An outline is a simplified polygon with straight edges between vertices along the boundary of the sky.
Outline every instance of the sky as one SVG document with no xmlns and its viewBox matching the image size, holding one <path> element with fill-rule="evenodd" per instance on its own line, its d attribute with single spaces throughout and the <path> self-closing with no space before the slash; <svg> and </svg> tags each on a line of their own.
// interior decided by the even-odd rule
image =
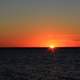
<svg viewBox="0 0 80 80">
<path fill-rule="evenodd" d="M 48 47 L 49 45 L 53 45 L 59 47 L 80 47 L 80 0 L 0 0 L 0 47 Z"/>
</svg>

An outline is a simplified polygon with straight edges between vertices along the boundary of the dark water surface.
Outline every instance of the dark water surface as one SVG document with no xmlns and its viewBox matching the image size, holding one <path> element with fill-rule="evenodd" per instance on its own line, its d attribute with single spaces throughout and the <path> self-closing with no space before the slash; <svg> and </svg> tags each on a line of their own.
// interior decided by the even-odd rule
<svg viewBox="0 0 80 80">
<path fill-rule="evenodd" d="M 0 48 L 0 80 L 80 80 L 80 48 L 55 48 L 53 52 L 49 51 L 49 49 L 47 48 Z"/>
</svg>

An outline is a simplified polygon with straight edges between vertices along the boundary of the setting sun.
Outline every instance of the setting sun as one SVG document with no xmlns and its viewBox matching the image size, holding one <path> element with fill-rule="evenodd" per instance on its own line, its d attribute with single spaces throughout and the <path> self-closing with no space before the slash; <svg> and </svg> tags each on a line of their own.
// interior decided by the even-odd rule
<svg viewBox="0 0 80 80">
<path fill-rule="evenodd" d="M 48 50 L 49 50 L 50 53 L 53 53 L 55 49 L 55 46 L 54 45 L 50 45 Z"/>
<path fill-rule="evenodd" d="M 49 48 L 55 48 L 55 46 L 54 45 L 50 45 Z"/>
</svg>

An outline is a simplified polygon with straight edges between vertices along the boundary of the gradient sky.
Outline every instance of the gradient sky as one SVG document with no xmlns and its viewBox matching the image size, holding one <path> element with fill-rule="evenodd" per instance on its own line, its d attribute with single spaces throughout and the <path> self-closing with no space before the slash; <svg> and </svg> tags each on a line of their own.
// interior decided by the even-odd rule
<svg viewBox="0 0 80 80">
<path fill-rule="evenodd" d="M 80 47 L 80 0 L 0 0 L 0 47 L 34 47 L 38 46 L 39 47 L 43 47 L 51 45 L 60 46 L 69 46 L 76 47 L 74 46 Z"/>
</svg>

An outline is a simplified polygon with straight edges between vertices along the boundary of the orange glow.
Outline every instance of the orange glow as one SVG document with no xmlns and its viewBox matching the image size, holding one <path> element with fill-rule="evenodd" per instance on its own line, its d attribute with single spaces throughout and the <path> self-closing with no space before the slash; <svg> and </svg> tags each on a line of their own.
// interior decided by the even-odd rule
<svg viewBox="0 0 80 80">
<path fill-rule="evenodd" d="M 50 45 L 49 48 L 55 48 L 55 46 L 54 45 Z"/>
<path fill-rule="evenodd" d="M 50 45 L 48 49 L 50 53 L 53 53 L 55 49 L 55 46 L 54 45 Z"/>
<path fill-rule="evenodd" d="M 54 34 L 53 34 L 49 32 L 50 33 L 46 32 L 44 33 L 39 34 L 26 37 L 24 36 L 25 37 L 14 38 L 16 37 L 11 37 L 8 39 L 5 38 L 1 39 L 0 40 L 0 47 L 9 47 L 7 46 L 12 47 L 48 47 L 50 49 L 54 49 L 56 47 L 80 47 L 80 40 L 77 38 L 80 38 L 80 35 L 71 35 L 67 34 L 69 35 L 63 34 L 56 34 L 58 33 Z"/>
</svg>

